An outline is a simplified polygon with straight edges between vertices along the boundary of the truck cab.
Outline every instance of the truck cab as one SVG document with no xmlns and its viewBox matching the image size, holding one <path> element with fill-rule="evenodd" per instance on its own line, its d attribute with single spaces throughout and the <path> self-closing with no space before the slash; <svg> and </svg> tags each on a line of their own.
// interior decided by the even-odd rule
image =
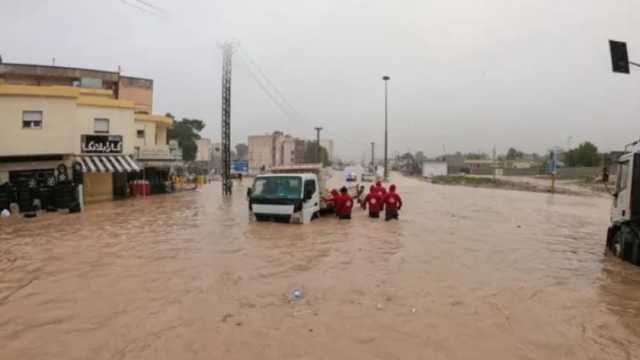
<svg viewBox="0 0 640 360">
<path fill-rule="evenodd" d="M 248 193 L 249 209 L 258 221 L 270 220 L 305 224 L 318 215 L 321 209 L 321 185 L 317 174 L 304 172 L 299 173 L 293 172 L 257 175 Z"/>
<path fill-rule="evenodd" d="M 636 265 L 640 265 L 640 148 L 640 144 L 637 142 L 627 146 L 626 153 L 617 160 L 617 172 L 615 189 L 613 195 L 613 200 L 610 217 L 611 221 L 607 234 L 606 246 L 615 255 Z"/>
</svg>

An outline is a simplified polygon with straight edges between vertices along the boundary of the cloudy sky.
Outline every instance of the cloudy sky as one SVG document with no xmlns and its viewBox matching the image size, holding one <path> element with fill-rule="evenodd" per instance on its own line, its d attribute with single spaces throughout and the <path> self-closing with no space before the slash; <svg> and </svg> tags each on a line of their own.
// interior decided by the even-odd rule
<svg viewBox="0 0 640 360">
<path fill-rule="evenodd" d="M 631 58 L 640 61 L 640 45 L 634 20 L 640 19 L 640 1 L 564 0 L 280 0 L 273 1 L 255 0 L 0 0 L 0 52 L 5 62 L 50 63 L 54 56 L 58 65 L 116 70 L 120 64 L 125 74 L 155 79 L 154 112 L 205 119 L 205 135 L 218 140 L 220 132 L 220 98 L 221 54 L 217 45 L 229 39 L 240 44 L 234 56 L 232 103 L 232 135 L 234 142 L 246 141 L 246 135 L 282 130 L 300 137 L 313 138 L 315 126 L 324 126 L 323 136 L 334 138 L 337 155 L 358 161 L 368 150 L 370 141 L 376 141 L 380 154 L 384 127 L 384 86 L 381 75 L 389 74 L 390 152 L 423 150 L 427 155 L 438 155 L 444 151 L 490 151 L 494 144 L 501 153 L 511 146 L 527 151 L 542 152 L 551 147 L 591 140 L 603 149 L 616 149 L 640 136 L 640 70 L 630 75 L 612 74 L 607 39 L 628 40 Z M 279 107 L 259 86 L 271 87 L 274 83 L 284 99 Z M 145 8 L 144 1 L 162 10 Z M 277 90 L 269 90 L 278 99 Z"/>
</svg>

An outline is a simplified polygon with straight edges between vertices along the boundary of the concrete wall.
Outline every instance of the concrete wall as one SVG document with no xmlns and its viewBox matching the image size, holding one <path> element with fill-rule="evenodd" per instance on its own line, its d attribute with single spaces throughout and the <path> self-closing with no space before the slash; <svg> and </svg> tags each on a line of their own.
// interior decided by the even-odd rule
<svg viewBox="0 0 640 360">
<path fill-rule="evenodd" d="M 152 147 L 156 145 L 156 128 L 157 130 L 156 123 L 148 121 L 135 121 L 134 126 L 134 132 L 133 130 L 135 140 L 134 141 L 135 146 L 142 148 L 147 147 Z M 144 130 L 145 134 L 144 138 L 137 138 L 137 130 Z"/>
<path fill-rule="evenodd" d="M 156 129 L 156 145 L 167 145 L 167 133 L 168 127 L 160 124 L 157 124 Z"/>
<path fill-rule="evenodd" d="M 127 81 L 123 78 L 120 82 L 119 97 L 121 99 L 129 100 L 135 102 L 136 106 L 135 111 L 143 111 L 148 113 L 152 113 L 153 97 L 153 88 L 142 87 L 134 83 Z"/>
<path fill-rule="evenodd" d="M 109 135 L 121 135 L 123 142 L 123 154 L 134 154 L 134 140 L 135 136 L 134 125 L 134 114 L 132 109 L 95 107 L 89 106 L 78 106 L 76 113 L 76 124 L 74 128 L 75 132 L 74 139 L 74 153 L 80 154 L 81 135 L 90 134 L 94 134 L 94 118 L 105 118 L 109 119 Z"/>
<path fill-rule="evenodd" d="M 75 147 L 76 141 L 73 130 L 76 102 L 74 98 L 34 96 L 0 96 L 0 156 L 26 155 L 63 154 L 71 153 Z M 24 110 L 43 111 L 43 124 L 41 129 L 22 129 L 22 114 Z M 79 139 L 76 140 L 79 147 Z"/>
<path fill-rule="evenodd" d="M 506 168 L 502 169 L 502 175 L 507 176 L 531 176 L 540 175 L 541 173 L 539 168 L 538 167 L 535 167 L 531 168 Z"/>
<path fill-rule="evenodd" d="M 557 177 L 562 179 L 563 178 L 569 179 L 573 178 L 596 177 L 602 175 L 602 167 L 566 167 L 564 168 L 559 168 L 557 173 Z"/>
</svg>

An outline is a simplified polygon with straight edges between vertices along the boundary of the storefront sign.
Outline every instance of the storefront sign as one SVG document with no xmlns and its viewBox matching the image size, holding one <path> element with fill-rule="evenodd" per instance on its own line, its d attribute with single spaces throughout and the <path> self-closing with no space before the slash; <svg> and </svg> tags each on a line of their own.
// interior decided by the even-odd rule
<svg viewBox="0 0 640 360">
<path fill-rule="evenodd" d="M 82 153 L 93 153 L 106 154 L 123 153 L 123 147 L 122 136 L 118 135 L 82 135 L 81 140 L 81 149 Z"/>
</svg>

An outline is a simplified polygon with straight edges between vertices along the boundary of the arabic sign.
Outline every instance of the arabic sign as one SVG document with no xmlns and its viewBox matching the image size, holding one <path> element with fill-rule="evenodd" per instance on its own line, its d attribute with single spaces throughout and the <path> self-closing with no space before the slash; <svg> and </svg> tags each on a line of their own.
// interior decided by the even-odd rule
<svg viewBox="0 0 640 360">
<path fill-rule="evenodd" d="M 122 153 L 123 147 L 122 136 L 118 135 L 81 135 L 81 153 L 94 153 L 107 154 Z"/>
</svg>

